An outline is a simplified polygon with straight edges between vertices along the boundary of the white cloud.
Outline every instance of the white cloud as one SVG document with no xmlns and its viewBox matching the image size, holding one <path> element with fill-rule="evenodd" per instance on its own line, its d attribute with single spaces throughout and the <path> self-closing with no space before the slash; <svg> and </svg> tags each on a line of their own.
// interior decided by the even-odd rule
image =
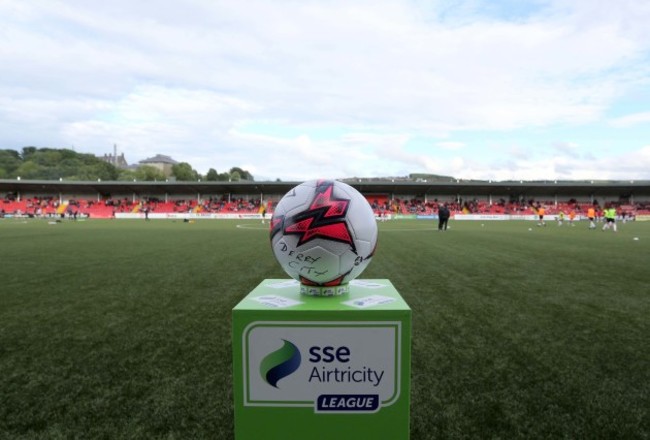
<svg viewBox="0 0 650 440">
<path fill-rule="evenodd" d="M 412 172 L 458 173 L 459 177 L 537 176 L 555 174 L 576 175 L 585 152 L 577 136 L 570 160 L 566 151 L 551 149 L 557 160 L 523 150 L 512 157 L 500 150 L 489 167 L 473 154 L 470 141 L 456 141 L 462 133 L 576 127 L 604 122 L 611 107 L 626 95 L 647 86 L 650 70 L 646 57 L 650 48 L 650 8 L 646 2 L 551 1 L 512 20 L 502 18 L 491 2 L 329 1 L 190 1 L 161 3 L 159 7 L 122 0 L 100 3 L 43 0 L 33 2 L 7 1 L 0 3 L 3 24 L 0 33 L 0 140 L 7 149 L 32 144 L 75 145 L 101 155 L 116 143 L 133 162 L 159 152 L 193 164 L 199 170 L 247 165 L 254 175 L 297 180 L 325 175 L 334 177 L 396 175 Z M 293 138 L 247 133 L 242 127 L 254 121 L 306 129 Z M 641 112 L 609 121 L 617 129 L 649 122 L 648 113 Z M 411 152 L 407 142 L 414 137 L 431 139 L 431 151 Z M 309 126 L 336 133 L 327 139 L 311 134 Z"/>
<path fill-rule="evenodd" d="M 465 143 L 461 142 L 451 141 L 447 141 L 443 142 L 438 142 L 436 145 L 442 149 L 454 151 L 463 149 L 465 147 Z"/>
<path fill-rule="evenodd" d="M 496 160 L 488 163 L 482 162 L 471 164 L 467 173 L 463 174 L 458 170 L 456 175 L 468 178 L 503 180 L 599 180 L 607 179 L 618 180 L 634 179 L 646 180 L 650 177 L 647 170 L 650 169 L 650 146 L 646 146 L 630 152 L 620 152 L 589 158 L 579 157 L 568 152 L 564 154 L 551 150 L 534 158 L 517 157 L 506 161 Z"/>
<path fill-rule="evenodd" d="M 640 124 L 646 124 L 650 123 L 650 112 L 641 112 L 627 115 L 613 119 L 609 122 L 612 127 L 622 128 L 629 127 Z"/>
</svg>

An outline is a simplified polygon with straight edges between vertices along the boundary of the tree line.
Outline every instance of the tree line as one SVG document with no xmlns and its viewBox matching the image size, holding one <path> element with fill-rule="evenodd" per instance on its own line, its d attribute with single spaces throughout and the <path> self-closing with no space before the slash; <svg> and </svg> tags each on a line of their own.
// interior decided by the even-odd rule
<svg viewBox="0 0 650 440">
<path fill-rule="evenodd" d="M 26 180 L 54 180 L 87 181 L 100 179 L 106 181 L 163 181 L 171 177 L 178 181 L 224 181 L 255 180 L 249 172 L 238 167 L 234 167 L 226 172 L 219 173 L 211 167 L 204 176 L 196 171 L 189 163 L 183 162 L 173 165 L 170 176 L 164 174 L 162 170 L 150 165 L 141 165 L 134 169 L 122 169 L 91 154 L 78 153 L 70 149 L 39 148 L 29 146 L 19 151 L 7 149 L 0 150 L 0 179 L 15 179 L 19 177 Z"/>
</svg>

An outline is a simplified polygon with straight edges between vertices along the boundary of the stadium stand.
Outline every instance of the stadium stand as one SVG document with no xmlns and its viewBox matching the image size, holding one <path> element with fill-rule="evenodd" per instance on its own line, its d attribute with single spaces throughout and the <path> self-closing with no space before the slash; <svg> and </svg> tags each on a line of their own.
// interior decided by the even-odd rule
<svg viewBox="0 0 650 440">
<path fill-rule="evenodd" d="M 138 213 L 147 210 L 151 213 L 258 213 L 260 209 L 260 200 L 237 199 L 229 201 L 222 199 L 195 200 L 179 199 L 165 202 L 157 199 L 108 199 L 100 201 L 85 199 L 71 199 L 61 202 L 50 196 L 35 196 L 27 199 L 19 200 L 6 198 L 0 202 L 0 207 L 6 214 L 50 217 L 54 216 L 78 214 L 92 218 L 111 218 L 116 213 Z M 419 199 L 391 199 L 386 195 L 371 195 L 366 197 L 374 212 L 379 215 L 383 213 L 410 215 L 431 215 L 437 213 L 439 204 L 446 203 L 453 214 L 507 214 L 532 215 L 536 213 L 535 205 L 543 205 L 549 215 L 574 212 L 578 215 L 586 213 L 592 203 L 566 202 L 556 203 L 548 200 L 540 201 L 531 201 L 525 204 L 501 201 L 491 204 L 484 201 L 473 200 L 462 204 L 452 200 L 436 199 L 427 202 Z M 638 214 L 650 215 L 650 202 L 632 203 L 613 203 L 621 215 L 631 218 Z M 596 205 L 597 211 L 602 210 L 600 206 Z M 272 213 L 272 205 L 267 210 Z"/>
<path fill-rule="evenodd" d="M 0 214 L 38 216 L 82 215 L 92 218 L 109 218 L 118 213 L 140 213 L 146 210 L 150 213 L 237 213 L 252 214 L 259 213 L 263 203 L 268 213 L 272 213 L 272 206 L 297 183 L 285 182 L 166 183 L 154 182 L 73 182 L 0 180 L 0 189 L 5 195 L 0 201 Z M 377 181 L 370 182 L 359 180 L 351 183 L 365 196 L 375 213 L 397 215 L 436 215 L 440 203 L 446 203 L 453 214 L 534 215 L 538 206 L 544 206 L 548 215 L 574 212 L 578 215 L 584 214 L 591 205 L 599 210 L 607 204 L 614 204 L 622 215 L 633 217 L 637 215 L 650 215 L 650 182 L 607 182 L 597 185 L 569 182 L 564 185 L 550 186 L 546 183 L 471 183 L 455 182 L 431 185 L 413 182 Z"/>
</svg>

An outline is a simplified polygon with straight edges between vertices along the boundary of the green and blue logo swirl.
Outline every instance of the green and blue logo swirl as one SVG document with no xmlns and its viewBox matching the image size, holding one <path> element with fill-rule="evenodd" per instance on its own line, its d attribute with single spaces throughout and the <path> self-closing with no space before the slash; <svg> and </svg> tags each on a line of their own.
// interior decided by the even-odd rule
<svg viewBox="0 0 650 440">
<path fill-rule="evenodd" d="M 260 371 L 261 375 L 266 382 L 273 387 L 278 388 L 277 383 L 282 379 L 288 376 L 294 372 L 299 368 L 301 361 L 301 355 L 299 349 L 291 342 L 283 339 L 284 343 L 280 349 L 270 353 L 264 358 L 260 364 Z"/>
</svg>

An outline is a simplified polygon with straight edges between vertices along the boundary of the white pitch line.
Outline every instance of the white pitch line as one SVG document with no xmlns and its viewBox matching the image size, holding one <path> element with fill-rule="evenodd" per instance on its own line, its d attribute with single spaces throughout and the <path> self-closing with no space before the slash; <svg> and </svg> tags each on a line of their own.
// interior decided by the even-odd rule
<svg viewBox="0 0 650 440">
<path fill-rule="evenodd" d="M 266 226 L 261 226 L 263 225 L 258 226 L 242 224 L 237 224 L 236 227 L 239 228 L 244 229 L 263 230 L 268 230 L 268 227 Z"/>
</svg>

